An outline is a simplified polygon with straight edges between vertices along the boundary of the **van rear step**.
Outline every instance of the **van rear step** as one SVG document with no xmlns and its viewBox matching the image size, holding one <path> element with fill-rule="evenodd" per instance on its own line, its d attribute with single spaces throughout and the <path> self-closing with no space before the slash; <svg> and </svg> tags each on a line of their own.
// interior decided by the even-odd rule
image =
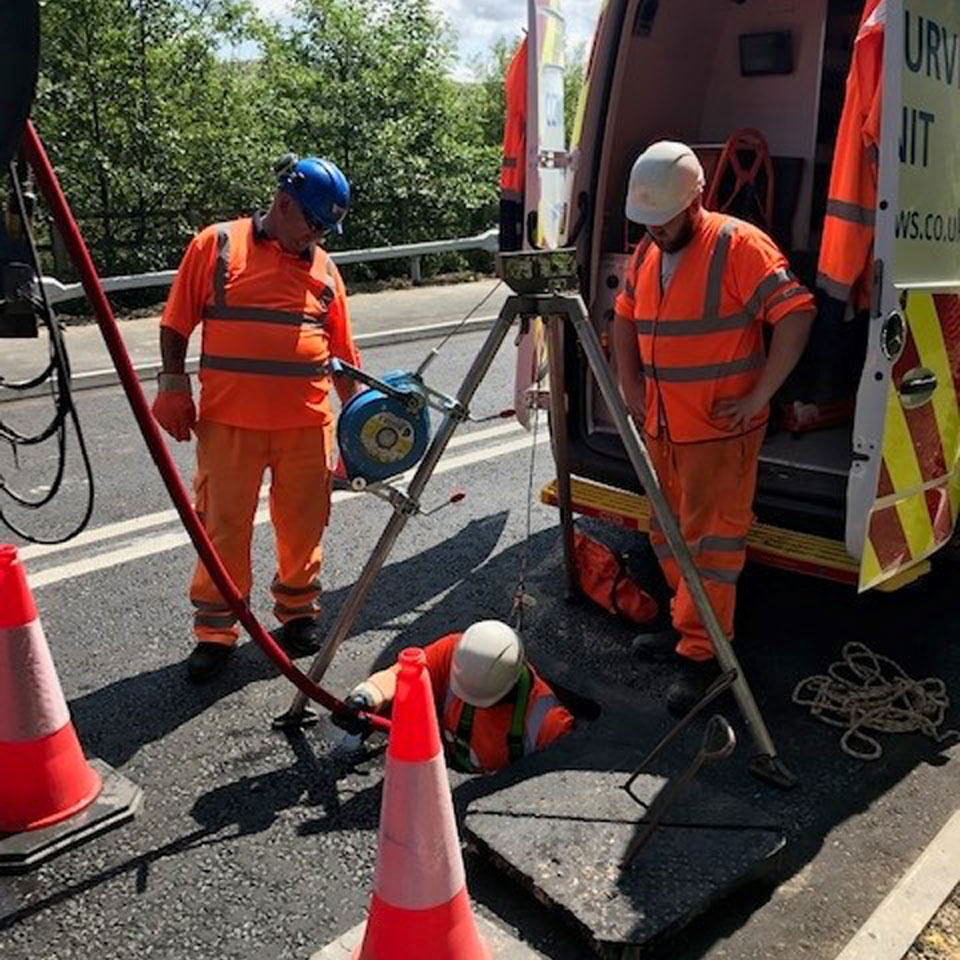
<svg viewBox="0 0 960 960">
<path fill-rule="evenodd" d="M 768 566 L 856 586 L 859 576 L 859 564 L 847 553 L 844 542 L 819 536 L 805 534 L 766 524 L 756 523 L 748 536 L 748 559 Z M 645 496 L 574 476 L 572 482 L 573 510 L 579 514 L 607 521 L 628 529 L 648 532 L 651 512 L 649 501 Z M 541 491 L 541 502 L 557 507 L 557 488 L 554 480 Z"/>
</svg>

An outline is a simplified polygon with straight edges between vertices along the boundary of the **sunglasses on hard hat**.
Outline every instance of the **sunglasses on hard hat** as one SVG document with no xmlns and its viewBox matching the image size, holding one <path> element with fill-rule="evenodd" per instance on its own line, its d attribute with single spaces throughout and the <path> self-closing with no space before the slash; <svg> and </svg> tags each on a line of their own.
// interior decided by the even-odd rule
<svg viewBox="0 0 960 960">
<path fill-rule="evenodd" d="M 331 211 L 336 218 L 334 224 L 324 223 L 311 215 L 302 203 L 297 203 L 298 207 L 305 222 L 312 232 L 321 236 L 326 236 L 331 233 L 342 233 L 340 226 L 346 218 L 348 211 L 341 207 L 334 205 Z"/>
<path fill-rule="evenodd" d="M 301 215 L 303 219 L 310 231 L 321 239 L 326 237 L 331 231 L 329 227 L 310 215 L 303 206 L 298 204 Z"/>
</svg>

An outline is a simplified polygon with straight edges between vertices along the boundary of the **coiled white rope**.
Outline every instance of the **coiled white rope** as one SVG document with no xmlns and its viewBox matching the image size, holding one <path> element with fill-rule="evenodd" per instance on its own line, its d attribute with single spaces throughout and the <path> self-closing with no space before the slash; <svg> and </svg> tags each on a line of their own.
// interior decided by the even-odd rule
<svg viewBox="0 0 960 960">
<path fill-rule="evenodd" d="M 960 736 L 956 730 L 939 731 L 951 702 L 944 681 L 934 677 L 919 681 L 912 678 L 892 659 L 876 654 L 860 642 L 849 642 L 842 649 L 842 660 L 831 664 L 826 675 L 811 676 L 799 683 L 793 693 L 793 702 L 810 709 L 812 716 L 825 723 L 846 729 L 840 741 L 841 748 L 849 755 L 860 760 L 877 760 L 883 753 L 879 740 L 870 733 L 921 733 L 940 743 L 949 738 Z"/>
</svg>

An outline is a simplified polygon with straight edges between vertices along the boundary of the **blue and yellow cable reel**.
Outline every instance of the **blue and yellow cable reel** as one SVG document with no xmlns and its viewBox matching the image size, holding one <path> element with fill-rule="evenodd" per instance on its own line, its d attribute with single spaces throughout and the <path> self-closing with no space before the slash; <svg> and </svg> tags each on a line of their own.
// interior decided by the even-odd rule
<svg viewBox="0 0 960 960">
<path fill-rule="evenodd" d="M 414 467 L 423 457 L 430 441 L 431 427 L 428 397 L 422 382 L 411 373 L 402 371 L 389 372 L 379 379 L 340 364 L 333 372 L 354 377 L 368 384 L 371 388 L 356 395 L 344 406 L 338 421 L 337 436 L 341 459 L 350 484 L 356 489 L 385 481 Z"/>
</svg>

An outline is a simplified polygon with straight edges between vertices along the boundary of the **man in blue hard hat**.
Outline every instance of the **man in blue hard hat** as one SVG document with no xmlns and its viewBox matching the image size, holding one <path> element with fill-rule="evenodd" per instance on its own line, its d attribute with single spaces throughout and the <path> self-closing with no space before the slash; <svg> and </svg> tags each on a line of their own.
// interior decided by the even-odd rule
<svg viewBox="0 0 960 960">
<path fill-rule="evenodd" d="M 334 357 L 359 367 L 359 355 L 353 343 L 344 283 L 322 243 L 328 233 L 340 233 L 350 205 L 350 187 L 343 173 L 329 160 L 288 155 L 276 167 L 277 189 L 267 213 L 207 227 L 192 240 L 181 263 L 162 317 L 160 335 L 162 366 L 153 413 L 160 426 L 179 442 L 197 435 L 195 506 L 239 592 L 248 596 L 252 585 L 250 546 L 264 472 L 271 470 L 270 515 L 274 530 L 277 563 L 272 585 L 274 612 L 281 626 L 274 636 L 292 654 L 306 654 L 319 649 L 321 538 L 329 517 L 334 448 L 330 389 L 335 386 L 343 403 L 355 392 L 354 382 L 342 377 L 332 383 L 326 365 Z M 190 588 L 196 644 L 187 662 L 189 679 L 200 683 L 221 672 L 239 638 L 238 622 L 201 563 L 197 564 Z M 193 402 L 190 379 L 183 369 L 189 336 L 202 323 L 199 414 Z"/>
</svg>

